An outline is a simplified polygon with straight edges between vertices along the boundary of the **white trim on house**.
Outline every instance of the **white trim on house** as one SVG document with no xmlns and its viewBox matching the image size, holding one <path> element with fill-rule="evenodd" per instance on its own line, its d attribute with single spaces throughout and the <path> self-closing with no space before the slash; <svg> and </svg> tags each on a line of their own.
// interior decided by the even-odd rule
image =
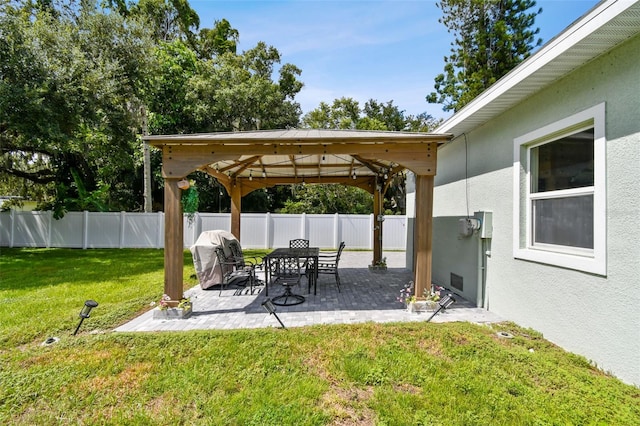
<svg viewBox="0 0 640 426">
<path fill-rule="evenodd" d="M 518 137 L 514 140 L 513 185 L 513 254 L 515 258 L 548 264 L 603 275 L 607 275 L 606 246 L 606 152 L 605 121 L 605 104 L 602 103 L 588 109 Z M 594 250 L 583 250 L 534 245 L 531 240 L 532 225 L 531 210 L 529 203 L 531 170 L 528 161 L 528 149 L 543 142 L 557 139 L 558 135 L 570 133 L 574 129 L 587 125 L 594 127 L 594 184 L 593 188 L 594 204 Z"/>
</svg>

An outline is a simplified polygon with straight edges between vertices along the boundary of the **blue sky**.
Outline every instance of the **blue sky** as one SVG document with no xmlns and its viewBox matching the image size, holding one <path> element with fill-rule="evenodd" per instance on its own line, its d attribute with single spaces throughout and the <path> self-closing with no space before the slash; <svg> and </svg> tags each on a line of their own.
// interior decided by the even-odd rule
<svg viewBox="0 0 640 426">
<path fill-rule="evenodd" d="M 408 114 L 428 113 L 435 117 L 446 118 L 451 114 L 444 112 L 440 105 L 426 103 L 425 95 L 433 91 L 434 77 L 443 71 L 444 63 L 443 58 L 449 54 L 452 37 L 438 20 L 441 15 L 434 0 L 395 1 L 373 0 L 330 1 L 326 0 L 271 0 L 253 1 L 191 0 L 190 4 L 199 14 L 202 27 L 212 28 L 214 20 L 227 19 L 240 33 L 239 52 L 253 48 L 259 40 L 277 48 L 282 56 L 282 63 L 291 63 L 302 69 L 301 79 L 305 86 L 296 98 L 305 113 L 317 107 L 321 101 L 330 103 L 336 98 L 351 97 L 359 101 L 361 106 L 370 98 L 383 102 L 393 100 L 395 105 Z M 596 0 L 538 0 L 536 5 L 544 10 L 537 18 L 535 26 L 540 28 L 540 36 L 545 44 L 599 2 Z"/>
</svg>

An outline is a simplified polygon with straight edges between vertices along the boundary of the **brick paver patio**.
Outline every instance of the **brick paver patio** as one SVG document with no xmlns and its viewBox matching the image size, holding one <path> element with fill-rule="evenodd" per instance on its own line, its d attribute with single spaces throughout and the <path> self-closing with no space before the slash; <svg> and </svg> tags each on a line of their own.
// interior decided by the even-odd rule
<svg viewBox="0 0 640 426">
<path fill-rule="evenodd" d="M 371 273 L 367 267 L 372 257 L 371 252 L 354 252 L 344 251 L 340 264 L 341 292 L 338 292 L 333 276 L 319 276 L 317 295 L 307 294 L 306 283 L 293 291 L 306 296 L 306 301 L 299 305 L 287 307 L 277 306 L 277 313 L 287 328 L 317 324 L 336 324 L 340 323 L 426 321 L 431 313 L 409 313 L 397 299 L 401 290 L 412 278 L 411 272 L 405 268 L 405 252 L 384 252 L 389 269 L 382 273 Z M 203 290 L 198 285 L 185 293 L 193 302 L 193 313 L 190 318 L 173 320 L 153 319 L 152 310 L 115 329 L 118 331 L 157 331 L 211 329 L 235 329 L 279 326 L 276 318 L 268 314 L 261 305 L 266 298 L 263 286 L 256 289 L 253 294 L 233 288 L 225 289 L 219 297 L 219 290 Z M 450 308 L 433 317 L 432 322 L 467 321 L 478 323 L 499 322 L 503 319 L 456 296 L 457 302 Z M 283 288 L 269 286 L 270 298 L 281 293 Z"/>
</svg>

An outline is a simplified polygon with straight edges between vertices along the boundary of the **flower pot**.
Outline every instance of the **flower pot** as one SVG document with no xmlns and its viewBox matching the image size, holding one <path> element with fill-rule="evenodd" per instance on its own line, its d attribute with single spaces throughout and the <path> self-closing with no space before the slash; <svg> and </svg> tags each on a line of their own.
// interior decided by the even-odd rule
<svg viewBox="0 0 640 426">
<path fill-rule="evenodd" d="M 171 320 L 174 319 L 186 319 L 190 317 L 192 313 L 192 304 L 190 303 L 181 308 L 179 307 L 170 307 L 166 309 L 160 309 L 158 308 L 153 311 L 153 319 Z"/>
<path fill-rule="evenodd" d="M 427 300 L 426 303 L 426 310 L 433 312 L 437 309 L 438 305 L 438 302 L 430 300 Z"/>
<path fill-rule="evenodd" d="M 438 305 L 436 302 L 429 300 L 423 300 L 419 301 L 410 302 L 407 306 L 407 310 L 412 313 L 418 313 L 430 311 L 435 311 Z"/>
</svg>

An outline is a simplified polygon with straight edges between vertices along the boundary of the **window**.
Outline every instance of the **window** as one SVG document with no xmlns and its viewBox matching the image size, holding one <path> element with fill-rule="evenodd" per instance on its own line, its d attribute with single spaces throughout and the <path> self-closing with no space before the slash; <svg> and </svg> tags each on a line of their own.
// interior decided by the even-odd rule
<svg viewBox="0 0 640 426">
<path fill-rule="evenodd" d="M 605 172 L 604 103 L 563 120 L 517 138 L 514 147 L 514 257 L 606 275 L 605 251 L 606 247 L 605 182 Z"/>
</svg>

